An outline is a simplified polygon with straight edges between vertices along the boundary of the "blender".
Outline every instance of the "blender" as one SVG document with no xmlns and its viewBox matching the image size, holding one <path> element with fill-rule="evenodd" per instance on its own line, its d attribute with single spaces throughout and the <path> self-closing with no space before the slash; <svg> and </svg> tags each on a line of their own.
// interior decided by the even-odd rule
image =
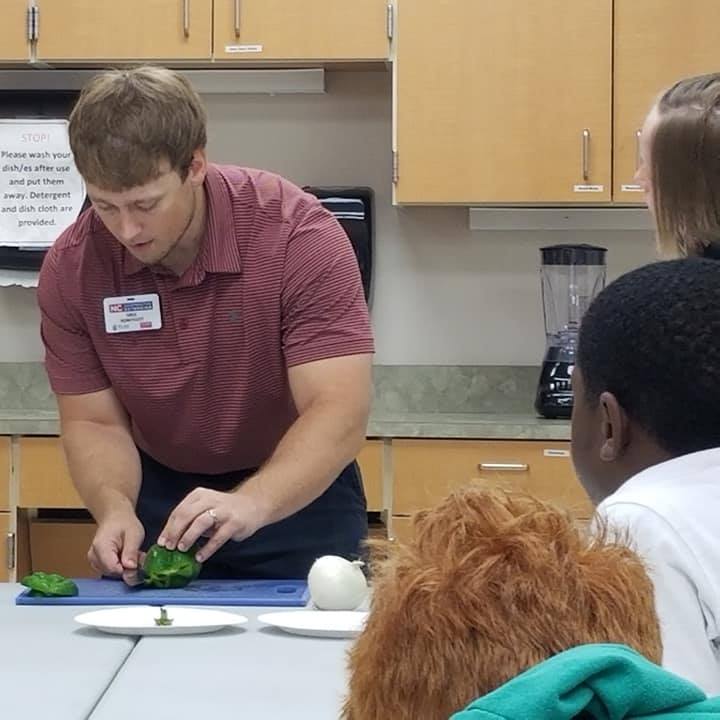
<svg viewBox="0 0 720 720">
<path fill-rule="evenodd" d="M 571 380 L 576 354 L 580 323 L 583 315 L 595 296 L 604 288 L 606 275 L 605 248 L 583 244 L 576 245 L 562 244 L 542 248 L 541 283 L 546 339 L 546 348 L 536 395 L 535 408 L 542 417 L 553 419 L 571 417 L 573 398 Z"/>
</svg>

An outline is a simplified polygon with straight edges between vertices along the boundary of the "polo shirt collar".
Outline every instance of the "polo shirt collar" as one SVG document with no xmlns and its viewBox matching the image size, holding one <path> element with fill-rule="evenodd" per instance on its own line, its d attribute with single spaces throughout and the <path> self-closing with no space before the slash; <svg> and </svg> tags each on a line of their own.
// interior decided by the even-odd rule
<svg viewBox="0 0 720 720">
<path fill-rule="evenodd" d="M 206 223 L 199 253 L 195 260 L 182 277 L 197 277 L 199 283 L 206 272 L 219 273 L 241 273 L 241 257 L 235 234 L 235 227 L 231 200 L 226 181 L 219 168 L 209 163 L 204 185 L 206 204 Z M 125 275 L 133 275 L 148 267 L 130 253 L 123 246 L 123 271 Z"/>
</svg>

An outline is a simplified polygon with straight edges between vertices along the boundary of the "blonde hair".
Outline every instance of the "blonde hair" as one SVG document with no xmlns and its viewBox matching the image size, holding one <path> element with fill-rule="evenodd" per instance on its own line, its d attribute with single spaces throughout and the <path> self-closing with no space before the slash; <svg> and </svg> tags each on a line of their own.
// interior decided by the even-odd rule
<svg viewBox="0 0 720 720">
<path fill-rule="evenodd" d="M 720 72 L 680 80 L 664 92 L 657 103 L 658 122 L 650 145 L 650 165 L 652 189 L 660 252 L 665 257 L 701 256 L 720 257 Z"/>
<path fill-rule="evenodd" d="M 418 514 L 414 520 L 414 538 L 406 544 L 372 543 L 375 553 L 372 603 L 366 628 L 351 650 L 349 693 L 343 712 L 345 720 L 446 720 L 451 714 L 535 664 L 571 647 L 587 643 L 624 643 L 659 663 L 662 650 L 652 585 L 640 559 L 624 543 L 601 532 L 590 538 L 565 512 L 522 493 L 493 491 L 477 486 L 455 492 L 435 509 Z"/>
<path fill-rule="evenodd" d="M 87 182 L 110 191 L 119 191 L 142 185 L 157 178 L 162 172 L 161 165 L 165 162 L 185 180 L 194 152 L 206 146 L 206 114 L 199 96 L 185 77 L 169 68 L 143 66 L 132 69 L 108 71 L 95 76 L 84 87 L 70 117 L 69 126 L 70 142 L 77 168 Z"/>
</svg>

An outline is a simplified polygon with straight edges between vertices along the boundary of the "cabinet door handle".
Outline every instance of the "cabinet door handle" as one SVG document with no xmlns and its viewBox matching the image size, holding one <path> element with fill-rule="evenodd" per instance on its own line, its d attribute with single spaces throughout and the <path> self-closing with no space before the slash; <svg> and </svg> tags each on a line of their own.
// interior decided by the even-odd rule
<svg viewBox="0 0 720 720">
<path fill-rule="evenodd" d="M 190 35 L 190 0 L 183 0 L 183 29 L 184 35 L 187 39 Z"/>
<path fill-rule="evenodd" d="M 8 570 L 14 569 L 15 565 L 15 539 L 16 537 L 14 532 L 8 532 L 6 536 L 6 550 L 7 554 L 6 565 Z"/>
<path fill-rule="evenodd" d="M 635 167 L 636 173 L 640 168 L 641 163 L 640 142 L 641 134 L 641 130 L 637 130 L 635 134 L 636 138 L 636 160 Z"/>
<path fill-rule="evenodd" d="M 584 182 L 588 182 L 590 175 L 590 161 L 589 157 L 590 153 L 590 141 L 591 137 L 589 129 L 584 129 L 582 133 L 582 176 Z"/>
<path fill-rule="evenodd" d="M 529 471 L 529 464 L 525 463 L 499 463 L 489 462 L 487 463 L 480 463 L 477 468 L 481 471 L 497 471 L 520 472 L 525 472 Z"/>
<path fill-rule="evenodd" d="M 234 0 L 234 27 L 235 37 L 239 39 L 240 35 L 241 11 L 241 0 Z"/>
</svg>

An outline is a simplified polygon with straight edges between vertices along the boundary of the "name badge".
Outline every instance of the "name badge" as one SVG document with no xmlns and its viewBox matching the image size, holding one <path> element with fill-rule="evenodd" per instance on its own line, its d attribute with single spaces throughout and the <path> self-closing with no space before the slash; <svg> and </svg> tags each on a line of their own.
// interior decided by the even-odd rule
<svg viewBox="0 0 720 720">
<path fill-rule="evenodd" d="M 162 328 L 162 321 L 160 309 L 160 301 L 157 293 L 132 296 L 103 298 L 103 304 L 106 333 L 117 333 L 156 330 Z"/>
</svg>

